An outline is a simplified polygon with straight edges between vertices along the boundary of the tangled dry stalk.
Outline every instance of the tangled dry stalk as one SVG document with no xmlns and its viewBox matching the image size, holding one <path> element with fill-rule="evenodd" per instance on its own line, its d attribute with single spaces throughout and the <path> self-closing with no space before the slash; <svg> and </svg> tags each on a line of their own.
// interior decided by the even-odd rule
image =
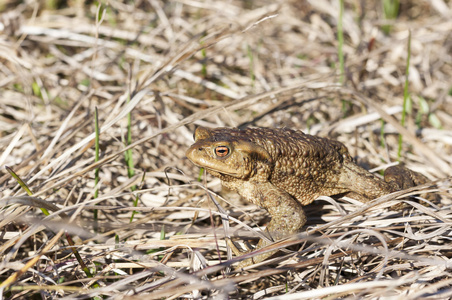
<svg viewBox="0 0 452 300">
<path fill-rule="evenodd" d="M 451 229 L 452 217 L 450 183 L 452 156 L 452 5 L 446 1 L 402 1 L 397 19 L 384 19 L 381 1 L 346 1 L 342 20 L 345 39 L 343 47 L 345 65 L 344 84 L 340 83 L 337 30 L 340 1 L 187 1 L 110 1 L 101 5 L 90 1 L 7 1 L 0 3 L 0 206 L 0 285 L 3 299 L 36 297 L 82 299 L 102 296 L 116 299 L 197 298 L 295 299 L 346 298 L 446 299 L 452 297 Z M 277 257 L 245 270 L 234 270 L 234 263 L 246 257 L 232 257 L 224 239 L 228 236 L 239 242 L 247 238 L 256 240 L 269 218 L 266 212 L 221 189 L 217 179 L 204 175 L 204 183 L 196 182 L 199 172 L 184 156 L 196 126 L 235 126 L 290 127 L 343 141 L 359 163 L 377 171 L 397 161 L 399 133 L 403 138 L 401 162 L 427 176 L 434 183 L 382 197 L 364 206 L 356 200 L 322 197 L 306 209 L 309 219 L 305 232 L 261 250 L 282 249 Z M 410 98 L 405 125 L 400 125 L 407 56 L 411 55 L 408 78 Z M 97 107 L 100 129 L 100 158 L 95 160 L 95 111 Z M 29 196 L 4 166 L 10 167 L 31 190 Z M 437 200 L 416 202 L 407 195 L 418 197 L 437 195 Z M 408 206 L 399 212 L 388 208 L 403 199 Z M 95 169 L 100 167 L 98 184 L 95 179 Z M 411 53 L 406 49 L 411 32 Z M 385 35 L 382 25 L 391 25 Z"/>
</svg>

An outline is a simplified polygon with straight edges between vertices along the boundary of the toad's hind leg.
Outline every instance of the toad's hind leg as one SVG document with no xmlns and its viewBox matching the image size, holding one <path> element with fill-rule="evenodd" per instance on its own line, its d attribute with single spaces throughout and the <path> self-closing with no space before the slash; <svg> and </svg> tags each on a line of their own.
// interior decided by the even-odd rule
<svg viewBox="0 0 452 300">
<path fill-rule="evenodd" d="M 248 200 L 264 208 L 268 211 L 272 218 L 268 225 L 266 230 L 272 241 L 275 241 L 298 232 L 302 226 L 306 223 L 306 216 L 300 203 L 286 192 L 276 187 L 268 182 L 263 183 L 254 183 L 254 192 L 252 198 L 248 197 Z M 271 251 L 255 256 L 251 259 L 243 260 L 239 266 L 242 267 L 260 262 L 273 255 L 277 251 Z M 256 248 L 257 249 L 264 247 L 272 243 L 265 239 L 261 239 Z"/>
<path fill-rule="evenodd" d="M 429 181 L 427 177 L 417 172 L 411 170 L 407 168 L 402 165 L 398 165 L 387 168 L 384 173 L 384 179 L 391 187 L 394 191 L 406 189 L 415 186 L 427 183 Z"/>
</svg>

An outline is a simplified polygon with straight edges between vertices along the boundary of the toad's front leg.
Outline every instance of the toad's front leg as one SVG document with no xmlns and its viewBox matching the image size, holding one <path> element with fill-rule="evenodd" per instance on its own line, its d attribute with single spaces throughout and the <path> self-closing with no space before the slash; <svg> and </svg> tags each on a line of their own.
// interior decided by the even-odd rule
<svg viewBox="0 0 452 300">
<path fill-rule="evenodd" d="M 306 216 L 300 203 L 287 193 L 276 187 L 269 182 L 259 183 L 261 182 L 248 182 L 241 188 L 239 192 L 243 197 L 257 205 L 264 208 L 268 211 L 272 218 L 266 229 L 270 240 L 275 241 L 298 232 L 302 226 L 306 223 Z M 260 262 L 273 255 L 277 251 L 271 251 L 255 256 L 253 258 L 242 261 L 239 266 L 242 267 Z M 261 248 L 270 244 L 269 240 L 261 239 L 255 249 Z M 232 248 L 236 255 L 244 254 L 234 247 Z"/>
</svg>

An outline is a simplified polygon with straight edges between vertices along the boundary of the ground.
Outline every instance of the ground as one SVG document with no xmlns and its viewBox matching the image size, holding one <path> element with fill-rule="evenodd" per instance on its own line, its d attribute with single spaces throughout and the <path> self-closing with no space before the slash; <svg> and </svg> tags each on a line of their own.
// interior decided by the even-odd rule
<svg viewBox="0 0 452 300">
<path fill-rule="evenodd" d="M 4 299 L 31 298 L 95 297 L 130 298 L 263 298 L 274 296 L 297 299 L 340 297 L 419 299 L 424 298 L 447 299 L 452 296 L 450 224 L 452 220 L 450 183 L 447 177 L 452 175 L 452 43 L 451 1 L 345 1 L 342 14 L 339 1 L 106 1 L 28 1 L 8 0 L 0 3 L 0 285 Z M 366 206 L 351 198 L 334 199 L 322 197 L 306 208 L 308 223 L 301 234 L 270 246 L 289 249 L 258 266 L 239 271 L 232 264 L 242 259 L 230 255 L 224 236 L 255 244 L 268 219 L 267 213 L 220 187 L 219 180 L 200 171 L 184 157 L 197 126 L 266 127 L 288 127 L 342 141 L 359 164 L 377 173 L 398 161 L 432 179 L 432 184 L 377 199 Z M 397 196 L 408 202 L 404 209 L 393 210 Z M 96 143 L 96 119 L 100 134 Z"/>
</svg>

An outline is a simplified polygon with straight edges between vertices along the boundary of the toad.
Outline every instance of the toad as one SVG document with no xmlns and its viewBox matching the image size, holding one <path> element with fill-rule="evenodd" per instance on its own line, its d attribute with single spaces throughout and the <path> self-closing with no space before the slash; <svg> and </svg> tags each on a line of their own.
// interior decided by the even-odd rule
<svg viewBox="0 0 452 300">
<path fill-rule="evenodd" d="M 267 210 L 272 217 L 266 228 L 272 239 L 277 240 L 298 232 L 306 222 L 306 216 L 302 207 L 308 205 L 321 195 L 327 196 L 351 194 L 359 200 L 364 202 L 398 190 L 421 184 L 427 181 L 423 175 L 401 166 L 394 166 L 387 169 L 383 180 L 354 163 L 345 145 L 337 141 L 306 134 L 302 132 L 285 128 L 274 129 L 268 128 L 248 128 L 243 130 L 234 128 L 221 128 L 209 129 L 198 126 L 194 135 L 195 143 L 187 150 L 186 155 L 196 166 L 203 167 L 212 175 L 220 178 L 223 186 L 235 191 L 247 200 Z M 259 262 L 270 256 L 275 252 L 268 252 L 243 262 L 242 266 Z M 261 239 L 256 248 L 268 245 L 268 241 Z M 237 256 L 241 251 L 235 247 L 231 247 Z"/>
</svg>

